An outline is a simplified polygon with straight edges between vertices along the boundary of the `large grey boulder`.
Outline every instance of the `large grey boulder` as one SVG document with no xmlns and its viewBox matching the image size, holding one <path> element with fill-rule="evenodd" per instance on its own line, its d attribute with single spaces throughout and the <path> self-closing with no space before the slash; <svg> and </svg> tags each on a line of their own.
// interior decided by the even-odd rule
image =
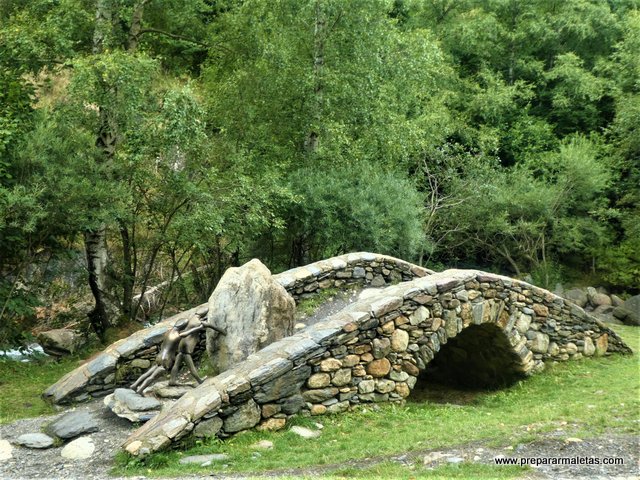
<svg viewBox="0 0 640 480">
<path fill-rule="evenodd" d="M 214 368 L 221 372 L 246 359 L 247 357 L 273 342 L 292 334 L 294 329 L 295 302 L 283 287 L 273 278 L 269 269 L 258 260 L 254 259 L 242 266 L 228 269 L 223 276 L 210 298 L 207 322 L 226 331 L 225 336 L 207 328 L 207 349 Z"/>
<path fill-rule="evenodd" d="M 596 308 L 602 306 L 610 306 L 612 303 L 611 299 L 607 294 L 601 293 L 598 292 L 590 297 L 589 300 L 592 306 Z"/>
<path fill-rule="evenodd" d="M 588 299 L 587 293 L 581 289 L 577 288 L 572 289 L 568 290 L 564 293 L 564 298 L 568 299 L 580 307 L 584 307 L 587 305 Z"/>
<path fill-rule="evenodd" d="M 614 294 L 613 293 L 610 297 L 612 302 L 612 306 L 615 308 L 616 307 L 622 306 L 624 304 L 624 300 L 621 299 L 621 298 Z"/>
<path fill-rule="evenodd" d="M 615 308 L 610 305 L 600 305 L 591 312 L 597 318 L 606 323 L 621 325 L 623 323 L 613 315 Z"/>
<path fill-rule="evenodd" d="M 627 299 L 621 306 L 614 308 L 613 315 L 624 323 L 628 325 L 640 326 L 640 294 Z"/>
<path fill-rule="evenodd" d="M 41 332 L 37 335 L 38 342 L 46 353 L 53 356 L 60 356 L 72 354 L 82 345 L 82 337 L 79 333 L 69 329 L 55 329 L 52 330 Z"/>
</svg>

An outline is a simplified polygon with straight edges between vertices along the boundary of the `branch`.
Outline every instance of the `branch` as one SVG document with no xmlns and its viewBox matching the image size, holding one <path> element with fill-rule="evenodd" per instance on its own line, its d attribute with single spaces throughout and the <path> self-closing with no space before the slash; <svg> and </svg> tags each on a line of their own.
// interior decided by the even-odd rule
<svg viewBox="0 0 640 480">
<path fill-rule="evenodd" d="M 206 49 L 210 48 L 210 45 L 184 36 L 179 34 L 176 34 L 153 28 L 141 29 L 137 36 L 139 37 L 147 33 L 151 33 L 155 34 L 162 35 L 175 39 L 185 41 L 197 45 Z"/>
</svg>

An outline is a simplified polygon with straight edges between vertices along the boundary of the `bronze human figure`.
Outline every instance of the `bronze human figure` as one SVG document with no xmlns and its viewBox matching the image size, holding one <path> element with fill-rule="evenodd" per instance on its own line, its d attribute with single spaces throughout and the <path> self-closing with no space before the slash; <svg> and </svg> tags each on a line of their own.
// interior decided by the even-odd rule
<svg viewBox="0 0 640 480">
<path fill-rule="evenodd" d="M 189 321 L 185 330 L 179 334 L 182 339 L 178 345 L 177 351 L 178 351 L 171 373 L 169 385 L 176 385 L 179 372 L 183 362 L 186 364 L 191 374 L 199 384 L 205 380 L 200 377 L 192 359 L 192 355 L 199 342 L 200 338 L 199 332 L 205 328 L 209 328 L 214 330 L 220 334 L 225 334 L 224 330 L 203 321 L 198 316 L 194 316 Z"/>
<path fill-rule="evenodd" d="M 189 319 L 180 319 L 166 332 L 159 352 L 153 365 L 132 384 L 131 388 L 139 393 L 143 392 L 153 381 L 166 372 L 171 372 L 170 385 L 176 385 L 180 368 L 183 362 L 187 364 L 190 372 L 200 384 L 203 380 L 198 374 L 192 359 L 192 355 L 199 342 L 199 332 L 207 327 L 224 334 L 224 330 L 203 322 L 198 316 L 194 315 Z"/>
</svg>

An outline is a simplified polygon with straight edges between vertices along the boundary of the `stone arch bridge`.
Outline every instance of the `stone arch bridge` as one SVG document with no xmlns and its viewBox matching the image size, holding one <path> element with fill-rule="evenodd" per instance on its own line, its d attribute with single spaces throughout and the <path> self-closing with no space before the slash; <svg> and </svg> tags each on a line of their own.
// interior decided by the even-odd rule
<svg viewBox="0 0 640 480">
<path fill-rule="evenodd" d="M 276 279 L 298 300 L 313 295 L 322 289 L 356 283 L 384 288 L 369 291 L 357 301 L 338 313 L 266 347 L 239 364 L 193 389 L 132 434 L 123 445 L 130 454 L 143 455 L 163 449 L 195 431 L 213 435 L 226 436 L 248 428 L 279 429 L 290 415 L 305 412 L 315 415 L 342 412 L 357 404 L 373 402 L 400 402 L 410 394 L 422 372 L 435 365 L 447 375 L 460 375 L 484 385 L 490 380 L 507 382 L 519 376 L 528 376 L 543 368 L 546 361 L 564 361 L 586 356 L 632 352 L 613 331 L 572 303 L 547 291 L 518 280 L 474 270 L 449 270 L 437 273 L 391 257 L 367 253 L 356 253 L 333 258 L 276 275 Z M 45 397 L 59 403 L 104 395 L 120 384 L 126 385 L 154 355 L 166 329 L 181 316 L 206 313 L 206 305 L 190 310 L 114 344 L 99 356 L 63 378 L 45 392 Z"/>
</svg>

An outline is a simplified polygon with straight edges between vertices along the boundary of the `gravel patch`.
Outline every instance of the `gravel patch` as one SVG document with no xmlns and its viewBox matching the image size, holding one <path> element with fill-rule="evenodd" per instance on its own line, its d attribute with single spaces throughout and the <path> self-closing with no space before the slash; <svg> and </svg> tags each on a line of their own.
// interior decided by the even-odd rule
<svg viewBox="0 0 640 480">
<path fill-rule="evenodd" d="M 22 419 L 10 424 L 0 425 L 0 438 L 13 443 L 12 458 L 0 462 L 0 479 L 35 479 L 60 480 L 65 479 L 104 480 L 112 477 L 107 474 L 112 467 L 113 456 L 120 450 L 119 446 L 137 426 L 115 415 L 105 407 L 101 399 L 69 410 L 59 415 Z M 82 412 L 91 414 L 96 421 L 98 432 L 82 435 L 92 440 L 95 449 L 90 458 L 75 460 L 63 458 L 61 453 L 65 445 L 47 449 L 38 450 L 21 447 L 14 444 L 22 434 L 39 433 L 50 423 L 69 412 Z"/>
</svg>

